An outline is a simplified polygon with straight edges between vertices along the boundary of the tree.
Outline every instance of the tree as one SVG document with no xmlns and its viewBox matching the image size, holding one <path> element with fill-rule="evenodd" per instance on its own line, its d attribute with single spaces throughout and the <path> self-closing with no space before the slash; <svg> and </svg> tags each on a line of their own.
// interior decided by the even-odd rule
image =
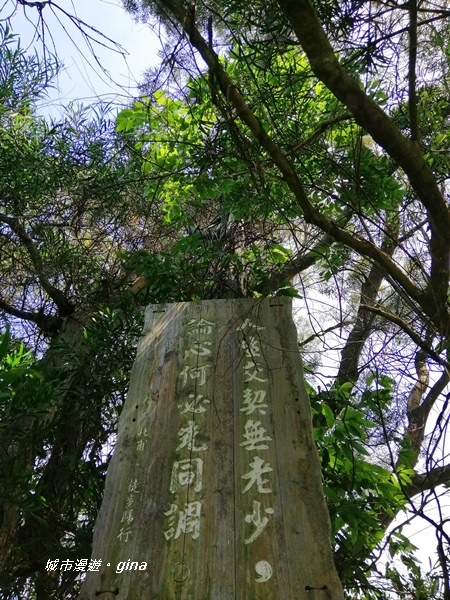
<svg viewBox="0 0 450 600">
<path fill-rule="evenodd" d="M 344 292 L 339 292 L 341 304 L 359 281 L 359 305 L 353 316 L 339 321 L 350 321 L 335 385 L 328 389 L 328 427 L 333 428 L 336 418 L 351 414 L 349 406 L 361 409 L 369 398 L 375 403 L 369 411 L 389 443 L 388 463 L 404 500 L 388 508 L 378 505 L 372 515 L 383 532 L 404 502 L 448 482 L 449 466 L 437 453 L 447 415 L 448 351 L 449 212 L 446 197 L 447 82 L 448 76 L 446 20 L 448 8 L 429 4 L 363 3 L 356 5 L 283 1 L 245 6 L 237 2 L 201 6 L 197 11 L 186 3 L 171 1 L 127 4 L 136 13 L 141 7 L 162 19 L 171 33 L 177 49 L 167 50 L 167 68 L 177 66 L 179 89 L 173 93 L 184 96 L 191 115 L 197 112 L 199 93 L 187 79 L 201 57 L 205 63 L 204 82 L 220 123 L 215 130 L 227 129 L 242 167 L 252 179 L 251 190 L 258 190 L 257 208 L 266 207 L 265 217 L 273 216 L 265 201 L 268 195 L 279 216 L 293 231 L 295 251 L 285 265 L 271 273 L 271 283 L 299 273 L 313 264 L 322 266 L 323 278 L 339 280 L 338 273 L 344 268 L 353 274 L 343 281 Z M 399 400 L 397 411 L 403 410 L 406 421 L 401 435 L 391 435 L 381 408 L 381 396 L 392 397 L 393 388 Z M 336 555 L 344 576 L 349 553 L 361 556 L 355 529 L 348 539 L 343 526 Z M 440 557 L 449 541 L 444 519 L 435 523 Z M 388 350 L 395 344 L 408 347 L 407 358 L 403 363 Z M 448 563 L 440 558 L 445 597 L 449 596 Z M 228 209 L 243 218 L 243 195 Z M 401 373 L 406 385 L 391 386 L 394 372 Z M 430 413 L 437 408 L 438 418 L 426 435 Z M 433 61 L 433 78 L 425 78 L 421 72 Z M 391 364 L 375 360 L 382 350 Z M 356 465 L 354 457 L 350 469 L 354 486 Z M 378 342 L 372 341 L 375 330 L 384 334 Z M 404 70 L 405 77 L 398 81 L 396 69 Z M 330 463 L 329 451 L 325 448 L 325 465 Z M 197 117 L 199 128 L 205 123 Z"/>
<path fill-rule="evenodd" d="M 125 157 L 105 173 L 112 177 L 130 164 L 135 177 L 146 180 L 146 195 L 150 200 L 158 234 L 168 231 L 168 244 L 143 244 L 132 235 L 120 245 L 127 250 L 123 271 L 106 268 L 90 271 L 83 285 L 77 278 L 71 303 L 87 309 L 78 334 L 84 349 L 83 328 L 102 323 L 83 365 L 101 357 L 111 340 L 107 330 L 118 311 L 115 291 L 123 288 L 126 270 L 142 276 L 134 283 L 143 301 L 180 300 L 218 296 L 229 286 L 230 273 L 241 294 L 295 293 L 291 280 L 301 274 L 300 290 L 309 306 L 312 329 L 302 344 L 305 354 L 310 347 L 310 392 L 335 540 L 335 560 L 350 595 L 383 595 L 387 586 L 400 593 L 440 593 L 432 590 L 440 578 L 441 596 L 448 597 L 448 525 L 444 515 L 434 520 L 440 566 L 439 578 L 426 581 L 411 561 L 411 545 L 399 530 L 389 537 L 391 553 L 401 552 L 412 573 L 411 584 L 390 568 L 385 582 L 374 584 L 369 575 L 376 573 L 376 549 L 393 517 L 406 506 L 426 520 L 429 494 L 439 499 L 439 485 L 448 483 L 450 471 L 442 445 L 447 420 L 448 340 L 449 215 L 446 201 L 447 91 L 447 9 L 434 4 L 335 3 L 280 0 L 269 5 L 232 3 L 197 8 L 171 0 L 154 4 L 128 3 L 129 8 L 153 13 L 167 25 L 175 45 L 166 49 L 165 71 L 146 85 L 149 97 L 124 111 L 117 122 Z M 33 282 L 22 281 L 23 298 L 6 296 L 4 311 L 38 325 L 36 312 L 66 320 L 69 309 L 56 292 L 71 261 L 54 270 L 48 286 L 33 257 L 26 229 L 15 228 L 5 237 L 20 248 Z M 52 449 L 51 456 L 69 458 L 73 450 L 57 440 L 76 438 L 79 457 L 92 441 L 95 429 L 85 428 L 82 436 L 72 423 L 87 423 L 81 404 L 66 402 L 76 408 L 64 426 L 62 404 L 53 434 L 41 434 L 40 451 Z M 66 523 L 76 523 L 75 511 L 63 518 L 70 471 L 66 469 L 57 481 L 60 494 L 40 494 L 58 520 L 53 548 L 60 550 Z M 330 379 L 319 376 L 317 339 L 324 339 L 324 351 L 340 350 L 339 361 Z M 95 261 L 111 243 L 111 230 L 103 228 L 97 244 L 74 244 Z M 23 582 L 38 572 L 45 582 L 42 548 L 39 565 L 17 544 L 28 570 L 14 572 Z M 316 329 L 313 290 L 329 303 L 328 322 Z M 85 385 L 99 390 L 95 416 L 105 415 L 106 374 L 93 387 L 88 376 Z M 91 233 L 93 216 L 109 214 L 117 204 L 99 202 L 97 214 L 89 204 L 83 213 Z M 105 297 L 100 284 L 104 272 L 114 283 Z M 168 92 L 154 94 L 156 86 L 170 74 Z M 50 537 L 42 525 L 33 531 L 33 539 Z M 25 495 L 32 480 L 47 481 L 40 471 L 22 487 Z M 114 308 L 100 316 L 96 309 L 107 304 Z M 66 247 L 72 250 L 74 234 L 66 234 Z M 39 245 L 39 257 L 55 244 Z M 80 461 L 76 473 L 86 472 L 86 461 Z M 432 63 L 433 77 L 420 75 Z M 128 186 L 121 207 L 128 208 Z M 59 328 L 51 343 L 63 339 Z M 39 468 L 56 463 L 44 458 Z M 110 189 L 122 189 L 114 178 Z M 61 581 L 52 584 L 64 594 Z M 42 583 L 43 598 L 50 584 Z M 72 353 L 66 363 L 77 364 Z M 157 219 L 162 209 L 166 224 Z M 197 65 L 200 55 L 207 67 Z M 105 194 L 99 186 L 97 199 Z M 57 377 L 44 375 L 44 382 Z"/>
<path fill-rule="evenodd" d="M 0 586 L 3 598 L 27 597 L 48 598 L 58 590 L 59 598 L 76 596 L 77 572 L 67 572 L 56 578 L 45 570 L 46 561 L 56 555 L 61 559 L 89 556 L 89 536 L 100 499 L 108 448 L 124 395 L 133 353 L 133 339 L 139 327 L 129 280 L 119 253 L 126 247 L 163 247 L 165 234 L 158 233 L 158 215 L 141 192 L 140 166 L 127 160 L 126 148 L 113 132 L 114 124 L 100 105 L 96 113 L 74 108 L 68 110 L 63 121 L 48 123 L 36 114 L 35 105 L 51 81 L 53 65 L 26 55 L 8 28 L 1 29 L 0 182 L 0 224 L 1 264 L 0 305 L 3 325 L 10 326 L 12 344 L 3 336 L 1 363 L 2 396 L 0 400 L 1 428 L 1 567 Z M 27 370 L 28 360 L 32 363 L 33 372 Z"/>
</svg>

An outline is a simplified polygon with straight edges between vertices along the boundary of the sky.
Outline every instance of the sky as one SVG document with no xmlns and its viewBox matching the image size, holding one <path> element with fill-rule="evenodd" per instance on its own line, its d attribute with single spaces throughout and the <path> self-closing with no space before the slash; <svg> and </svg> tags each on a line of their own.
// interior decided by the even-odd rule
<svg viewBox="0 0 450 600">
<path fill-rule="evenodd" d="M 49 5 L 45 6 L 42 12 L 48 29 L 44 31 L 46 45 L 52 52 L 56 52 L 63 67 L 55 82 L 59 89 L 51 90 L 49 102 L 43 109 L 51 114 L 58 113 L 58 105 L 65 105 L 75 100 L 87 105 L 95 101 L 98 96 L 107 102 L 124 104 L 139 93 L 137 87 L 147 68 L 158 65 L 160 44 L 157 36 L 148 25 L 138 23 L 122 8 L 120 0 L 57 0 Z M 17 7 L 17 0 L 0 0 L 0 19 L 3 21 L 9 17 L 13 32 L 20 36 L 22 48 L 35 49 L 42 56 L 43 51 L 42 30 L 39 39 L 36 34 L 36 25 L 39 15 L 35 8 Z M 91 42 L 97 61 L 74 23 L 68 18 L 67 14 L 73 15 L 119 45 L 123 54 L 115 48 L 114 44 L 84 25 L 84 30 L 99 42 Z"/>
</svg>

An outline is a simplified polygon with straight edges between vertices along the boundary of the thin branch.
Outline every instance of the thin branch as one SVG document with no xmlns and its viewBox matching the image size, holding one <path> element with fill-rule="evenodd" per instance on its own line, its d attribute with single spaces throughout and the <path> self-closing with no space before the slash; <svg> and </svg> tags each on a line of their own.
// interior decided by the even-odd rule
<svg viewBox="0 0 450 600">
<path fill-rule="evenodd" d="M 417 55 L 417 27 L 418 23 L 417 4 L 417 0 L 410 0 L 409 5 L 409 12 L 410 24 L 408 34 L 409 32 L 409 54 L 408 77 L 409 99 L 409 110 L 410 122 L 411 140 L 415 141 L 419 141 L 420 138 L 418 122 L 418 111 L 417 104 L 416 83 L 417 77 L 416 73 Z"/>
<path fill-rule="evenodd" d="M 336 329 L 339 329 L 346 326 L 351 324 L 353 322 L 344 320 L 325 329 L 321 331 L 315 332 L 307 338 L 298 344 L 300 348 L 301 348 L 318 337 L 323 336 L 332 331 Z"/>
<path fill-rule="evenodd" d="M 41 14 L 45 7 L 49 6 L 56 16 L 55 9 L 58 10 L 66 16 L 71 21 L 84 37 L 110 50 L 112 50 L 124 56 L 126 52 L 122 46 L 107 36 L 96 28 L 90 25 L 81 19 L 65 10 L 59 5 L 51 0 L 45 0 L 42 2 L 32 2 L 25 0 L 18 0 L 19 4 L 28 8 L 36 8 Z M 86 29 L 90 31 L 111 44 L 110 46 L 107 45 L 86 32 Z"/>
<path fill-rule="evenodd" d="M 430 247 L 431 261 L 431 271 L 426 303 L 419 302 L 423 310 L 428 303 L 425 311 L 440 329 L 446 332 L 450 331 L 450 321 L 447 305 L 447 297 L 450 273 L 450 213 L 445 199 L 432 170 L 426 161 L 418 144 L 404 136 L 395 123 L 379 104 L 367 95 L 357 80 L 350 76 L 340 64 L 310 0 L 278 0 L 279 5 L 292 27 L 307 57 L 314 73 L 327 87 L 353 114 L 356 122 L 372 135 L 374 140 L 401 166 L 426 210 L 431 233 Z"/>
<path fill-rule="evenodd" d="M 44 274 L 44 268 L 42 260 L 36 247 L 17 218 L 10 217 L 0 213 L 0 221 L 8 225 L 12 231 L 16 234 L 25 247 L 29 255 L 40 283 L 42 287 L 48 295 L 55 303 L 61 316 L 63 317 L 72 314 L 74 310 L 73 306 L 62 292 L 50 283 L 48 279 Z"/>
<path fill-rule="evenodd" d="M 406 241 L 410 239 L 414 234 L 425 226 L 427 225 L 427 219 L 424 219 L 416 225 L 399 238 L 398 241 L 399 246 L 400 246 Z"/>
<path fill-rule="evenodd" d="M 413 329 L 399 317 L 377 306 L 361 305 L 361 307 L 375 313 L 377 315 L 396 324 L 422 349 L 432 358 L 438 363 L 440 364 L 450 371 L 450 363 L 441 357 L 427 344 L 423 341 L 419 335 L 415 333 Z"/>
<path fill-rule="evenodd" d="M 313 142 L 330 127 L 335 124 L 353 118 L 353 115 L 350 113 L 346 113 L 327 119 L 320 123 L 316 130 L 300 143 L 294 147 L 287 151 L 287 155 L 290 156 L 296 153 L 300 150 L 308 146 Z"/>
<path fill-rule="evenodd" d="M 450 464 L 444 466 L 435 468 L 428 472 L 414 475 L 412 478 L 410 483 L 404 487 L 403 491 L 407 497 L 412 498 L 418 494 L 435 488 L 439 485 L 450 483 Z"/>
<path fill-rule="evenodd" d="M 371 41 L 374 47 L 378 45 L 387 40 L 390 40 L 395 37 L 398 37 L 405 33 L 409 31 L 410 24 L 395 31 L 388 33 L 377 38 Z M 417 27 L 419 28 L 425 25 L 428 25 L 437 21 L 442 20 L 450 16 L 450 11 L 442 11 L 438 16 L 430 17 L 429 19 L 425 19 L 418 22 Z M 439 11 L 427 10 L 426 12 L 434 13 Z M 405 2 L 405 8 L 407 9 L 409 3 Z M 421 9 L 417 9 L 418 12 L 421 12 Z M 398 8 L 402 8 L 400 5 Z"/>
<path fill-rule="evenodd" d="M 312 205 L 294 168 L 286 156 L 265 130 L 258 119 L 247 104 L 238 88 L 233 82 L 225 70 L 217 55 L 195 26 L 192 17 L 180 0 L 164 0 L 163 4 L 177 19 L 188 36 L 191 43 L 198 51 L 215 77 L 221 91 L 228 103 L 234 107 L 236 114 L 247 126 L 263 148 L 268 152 L 296 199 L 306 221 L 318 227 L 338 241 L 351 248 L 360 254 L 375 261 L 392 276 L 411 298 L 417 302 L 425 314 L 436 321 L 436 325 L 450 330 L 450 319 L 443 303 L 439 303 L 439 310 L 437 310 L 434 296 L 431 302 L 430 296 L 417 287 L 402 268 L 397 265 L 388 255 L 375 245 L 342 228 L 319 211 Z M 439 201 L 433 205 L 433 215 L 442 217 L 439 227 L 448 222 L 449 226 L 446 230 L 446 237 L 450 237 L 450 217 L 442 197 L 438 189 Z M 426 168 L 424 178 L 420 180 L 421 188 L 428 179 L 429 172 L 432 180 L 431 191 L 434 192 L 435 182 L 432 174 L 420 154 L 420 168 Z M 398 136 L 398 130 L 391 120 L 386 116 Z M 377 110 L 384 115 L 378 105 L 370 100 Z M 410 152 L 411 141 L 404 139 Z M 445 208 L 445 218 L 441 213 L 442 203 Z M 434 196 L 433 192 L 427 199 L 427 205 Z M 361 93 L 366 98 L 365 94 L 358 88 L 358 97 Z M 380 136 L 371 135 L 376 139 Z M 396 152 L 392 153 L 396 159 Z M 403 137 L 400 133 L 402 140 L 404 146 Z M 419 157 L 415 155 L 414 160 Z"/>
</svg>

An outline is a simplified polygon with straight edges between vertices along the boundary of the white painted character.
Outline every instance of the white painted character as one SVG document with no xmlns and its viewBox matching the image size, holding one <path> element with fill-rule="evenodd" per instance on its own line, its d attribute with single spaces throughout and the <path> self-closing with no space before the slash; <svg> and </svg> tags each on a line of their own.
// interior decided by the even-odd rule
<svg viewBox="0 0 450 600">
<path fill-rule="evenodd" d="M 266 414 L 265 408 L 268 408 L 268 404 L 264 402 L 267 392 L 264 390 L 257 390 L 245 389 L 243 393 L 243 402 L 244 406 L 239 410 L 248 416 L 256 411 L 257 411 L 261 414 Z"/>
<path fill-rule="evenodd" d="M 206 412 L 206 408 L 203 404 L 210 404 L 209 400 L 205 398 L 200 394 L 196 396 L 193 394 L 189 394 L 189 400 L 186 400 L 184 403 L 178 404 L 178 408 L 182 409 L 181 414 L 189 413 L 198 414 Z"/>
<path fill-rule="evenodd" d="M 187 425 L 179 430 L 178 435 L 180 442 L 176 449 L 178 451 L 185 448 L 193 452 L 203 451 L 207 449 L 207 445 L 205 444 L 196 445 L 196 438 L 199 433 L 199 426 L 192 421 L 189 421 Z"/>
<path fill-rule="evenodd" d="M 265 442 L 271 441 L 272 439 L 267 433 L 266 431 L 259 421 L 254 421 L 250 419 L 245 423 L 245 430 L 243 436 L 246 439 L 240 445 L 245 448 L 249 451 L 266 449 L 269 447 Z"/>
<path fill-rule="evenodd" d="M 266 479 L 263 479 L 263 475 L 273 471 L 273 470 L 269 463 L 257 456 L 255 456 L 253 461 L 250 464 L 251 470 L 247 473 L 241 476 L 242 479 L 248 479 L 248 483 L 242 491 L 242 494 L 246 493 L 255 484 L 259 493 L 272 493 L 272 489 L 264 486 L 270 480 Z"/>
<path fill-rule="evenodd" d="M 200 458 L 190 458 L 177 461 L 175 461 L 172 470 L 170 488 L 171 493 L 175 493 L 179 490 L 180 486 L 185 486 L 192 487 L 196 493 L 202 491 L 203 479 L 203 460 Z"/>
<path fill-rule="evenodd" d="M 200 532 L 200 519 L 202 506 L 199 501 L 185 503 L 185 510 L 181 511 L 176 504 L 171 504 L 168 510 L 164 514 L 169 517 L 169 529 L 165 530 L 164 533 L 166 540 L 172 539 L 177 539 L 182 534 L 191 534 L 192 539 L 198 539 Z"/>
<path fill-rule="evenodd" d="M 256 540 L 256 539 L 263 531 L 267 525 L 269 521 L 268 517 L 266 516 L 261 517 L 261 503 L 257 501 L 253 501 L 253 510 L 252 514 L 244 516 L 246 523 L 251 524 L 255 526 L 255 530 L 252 535 L 251 535 L 243 541 L 245 544 L 249 544 Z M 274 514 L 274 509 L 269 507 L 263 510 L 268 515 Z"/>
</svg>

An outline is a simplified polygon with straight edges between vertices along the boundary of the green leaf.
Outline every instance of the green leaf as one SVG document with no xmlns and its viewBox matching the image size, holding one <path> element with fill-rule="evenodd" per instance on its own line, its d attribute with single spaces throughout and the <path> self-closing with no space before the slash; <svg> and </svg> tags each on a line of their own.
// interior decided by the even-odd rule
<svg viewBox="0 0 450 600">
<path fill-rule="evenodd" d="M 322 403 L 321 406 L 321 411 L 324 416 L 325 416 L 328 428 L 332 428 L 333 427 L 335 422 L 335 418 L 333 413 L 331 409 L 326 403 Z"/>
</svg>

